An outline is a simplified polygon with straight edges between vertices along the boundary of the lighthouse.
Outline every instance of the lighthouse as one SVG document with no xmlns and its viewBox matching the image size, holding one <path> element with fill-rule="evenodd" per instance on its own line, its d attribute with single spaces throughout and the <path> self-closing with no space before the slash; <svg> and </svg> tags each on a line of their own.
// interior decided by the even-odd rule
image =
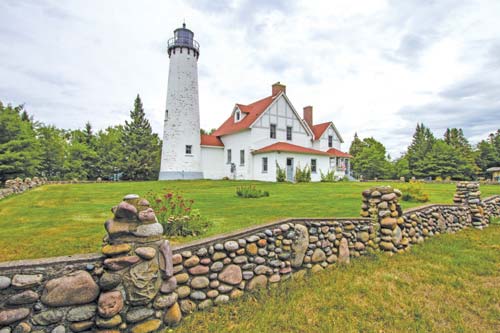
<svg viewBox="0 0 500 333">
<path fill-rule="evenodd" d="M 194 33 L 188 29 L 184 23 L 182 27 L 174 30 L 174 37 L 168 40 L 169 71 L 164 126 L 163 142 L 159 180 L 196 179 L 204 178 L 201 165 L 200 128 L 197 61 L 199 57 L 199 44 L 194 39 Z"/>
</svg>

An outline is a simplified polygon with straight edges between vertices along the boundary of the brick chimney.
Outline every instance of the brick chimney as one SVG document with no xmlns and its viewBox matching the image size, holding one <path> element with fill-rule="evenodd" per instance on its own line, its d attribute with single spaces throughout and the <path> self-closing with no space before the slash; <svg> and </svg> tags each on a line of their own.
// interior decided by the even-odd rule
<svg viewBox="0 0 500 333">
<path fill-rule="evenodd" d="M 272 85 L 272 96 L 275 96 L 281 92 L 285 93 L 286 95 L 286 85 L 281 84 L 279 81 Z"/>
<path fill-rule="evenodd" d="M 303 108 L 303 118 L 312 130 L 313 122 L 313 107 L 311 106 L 307 106 Z"/>
</svg>

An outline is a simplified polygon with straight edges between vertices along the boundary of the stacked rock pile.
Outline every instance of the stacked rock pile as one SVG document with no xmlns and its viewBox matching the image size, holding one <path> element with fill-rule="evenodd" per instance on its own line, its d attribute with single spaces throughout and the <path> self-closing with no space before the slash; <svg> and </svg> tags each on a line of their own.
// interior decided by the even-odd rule
<svg viewBox="0 0 500 333">
<path fill-rule="evenodd" d="M 125 331 L 135 333 L 151 332 L 156 331 L 165 325 L 173 326 L 179 323 L 181 319 L 181 314 L 173 292 L 176 286 L 176 281 L 173 276 L 172 253 L 169 242 L 162 239 L 163 227 L 158 223 L 155 214 L 148 201 L 140 198 L 136 195 L 127 195 L 121 203 L 112 209 L 114 217 L 105 223 L 105 227 L 108 234 L 101 252 L 107 257 L 104 261 L 104 273 L 100 279 L 99 284 L 101 291 L 97 304 L 97 314 L 94 326 L 105 332 Z"/>
<path fill-rule="evenodd" d="M 489 221 L 490 217 L 499 216 L 500 216 L 500 195 L 496 195 L 496 196 L 491 197 L 483 201 L 484 206 L 485 218 L 488 222 Z"/>
<path fill-rule="evenodd" d="M 424 242 L 426 238 L 443 233 L 452 233 L 467 227 L 471 224 L 469 212 L 468 208 L 464 206 L 446 205 L 432 205 L 421 208 L 413 209 L 407 212 L 403 216 L 404 221 L 403 230 L 403 237 L 407 237 L 411 244 L 418 244 Z"/>
<path fill-rule="evenodd" d="M 5 188 L 0 189 L 0 199 L 4 198 L 13 194 L 20 193 L 25 191 L 42 185 L 47 183 L 47 178 L 32 177 L 34 178 L 26 178 L 23 180 L 18 177 L 18 178 L 5 181 Z"/>
<path fill-rule="evenodd" d="M 489 219 L 485 217 L 484 209 L 484 205 L 480 199 L 481 193 L 479 189 L 479 182 L 457 182 L 456 192 L 454 198 L 454 203 L 457 204 L 467 205 L 470 209 L 471 214 L 472 218 L 472 224 L 475 228 L 482 229 L 488 226 Z"/>
<path fill-rule="evenodd" d="M 407 236 L 403 234 L 402 227 L 404 220 L 402 217 L 402 210 L 398 201 L 402 194 L 400 191 L 389 186 L 383 186 L 381 187 L 375 187 L 362 192 L 363 199 L 362 204 L 361 216 L 366 217 L 371 217 L 375 223 L 379 226 L 378 234 L 374 241 L 374 248 L 378 248 L 383 251 L 394 252 L 401 252 L 405 250 L 410 242 Z"/>
<path fill-rule="evenodd" d="M 177 285 L 172 301 L 177 300 L 182 313 L 187 314 L 196 310 L 203 310 L 215 305 L 222 304 L 239 297 L 246 292 L 288 279 L 293 272 L 298 272 L 305 268 L 318 271 L 336 263 L 348 263 L 351 256 L 359 256 L 365 254 L 375 235 L 369 220 L 307 221 L 300 223 L 285 223 L 248 234 L 193 247 L 180 248 L 173 256 L 173 268 Z"/>
</svg>

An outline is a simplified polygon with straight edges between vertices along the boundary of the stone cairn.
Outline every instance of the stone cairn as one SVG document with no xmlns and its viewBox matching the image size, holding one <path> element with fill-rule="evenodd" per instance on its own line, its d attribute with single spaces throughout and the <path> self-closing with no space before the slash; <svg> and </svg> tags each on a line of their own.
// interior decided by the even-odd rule
<svg viewBox="0 0 500 333">
<path fill-rule="evenodd" d="M 479 187 L 479 183 L 475 182 L 458 182 L 456 188 L 456 192 L 453 199 L 455 204 L 467 205 L 470 209 L 472 220 L 472 224 L 474 228 L 481 229 L 488 226 L 489 219 L 485 217 L 484 205 L 480 198 L 481 194 Z"/>
<path fill-rule="evenodd" d="M 158 223 L 156 216 L 148 201 L 132 194 L 124 197 L 123 201 L 111 210 L 115 216 L 104 224 L 108 234 L 104 241 L 102 252 L 108 258 L 104 260 L 104 272 L 99 282 L 101 293 L 98 300 L 96 326 L 105 332 L 110 329 L 135 333 L 152 332 L 158 330 L 165 325 L 176 326 L 181 321 L 181 313 L 175 292 L 177 282 L 173 275 L 172 251 L 168 241 L 162 239 L 163 229 L 162 225 Z"/>
<path fill-rule="evenodd" d="M 28 190 L 42 185 L 47 183 L 47 178 L 32 177 L 34 178 L 25 178 L 24 180 L 18 177 L 18 178 L 5 181 L 5 188 L 0 188 L 0 199 L 7 197 L 14 194 L 21 193 Z"/>
<path fill-rule="evenodd" d="M 398 201 L 402 194 L 400 191 L 389 186 L 382 186 L 369 189 L 362 192 L 363 199 L 361 213 L 361 217 L 371 217 L 375 226 L 379 226 L 378 235 L 374 240 L 374 248 L 392 253 L 404 251 L 408 247 L 409 241 L 407 237 L 404 237 L 402 229 L 405 220 L 402 217 L 402 210 Z"/>
</svg>

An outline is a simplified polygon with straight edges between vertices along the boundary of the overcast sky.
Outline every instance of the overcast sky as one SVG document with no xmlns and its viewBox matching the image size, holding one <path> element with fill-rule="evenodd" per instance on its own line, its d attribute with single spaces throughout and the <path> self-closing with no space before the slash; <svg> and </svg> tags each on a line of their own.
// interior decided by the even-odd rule
<svg viewBox="0 0 500 333">
<path fill-rule="evenodd" d="M 313 105 L 315 123 L 333 120 L 345 141 L 342 150 L 347 150 L 355 132 L 362 137 L 372 136 L 384 143 L 394 158 L 407 148 L 417 122 L 423 122 L 440 137 L 447 127 L 461 127 L 473 143 L 500 127 L 500 0 L 467 0 L 274 1 L 270 0 L 136 1 L 48 1 L 0 0 L 0 101 L 24 105 L 37 120 L 65 128 L 82 128 L 87 120 L 97 129 L 121 123 L 128 118 L 136 93 L 140 94 L 154 131 L 162 135 L 169 61 L 165 44 L 184 20 L 200 43 L 199 74 L 201 125 L 206 129 L 217 127 L 227 118 L 235 103 L 245 104 L 270 95 L 272 82 L 280 81 L 287 85 L 287 93 L 297 111 L 306 105 Z"/>
</svg>

